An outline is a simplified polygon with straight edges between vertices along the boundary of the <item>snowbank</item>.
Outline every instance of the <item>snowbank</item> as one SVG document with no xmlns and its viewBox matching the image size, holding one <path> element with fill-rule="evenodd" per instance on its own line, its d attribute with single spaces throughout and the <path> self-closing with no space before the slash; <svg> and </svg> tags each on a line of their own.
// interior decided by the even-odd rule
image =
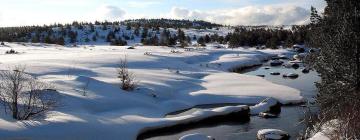
<svg viewBox="0 0 360 140">
<path fill-rule="evenodd" d="M 249 107 L 246 105 L 241 105 L 237 106 L 230 106 L 204 110 L 199 110 L 188 115 L 181 116 L 177 117 L 167 118 L 159 118 L 160 121 L 156 123 L 152 124 L 148 124 L 148 126 L 143 128 L 140 132 L 140 134 L 143 133 L 155 133 L 159 131 L 167 130 L 172 129 L 177 129 L 185 127 L 188 125 L 190 126 L 194 124 L 197 124 L 206 122 L 205 124 L 208 122 L 216 122 L 216 120 L 222 120 L 220 121 L 229 120 L 235 120 L 241 122 L 248 121 L 249 119 Z"/>
</svg>

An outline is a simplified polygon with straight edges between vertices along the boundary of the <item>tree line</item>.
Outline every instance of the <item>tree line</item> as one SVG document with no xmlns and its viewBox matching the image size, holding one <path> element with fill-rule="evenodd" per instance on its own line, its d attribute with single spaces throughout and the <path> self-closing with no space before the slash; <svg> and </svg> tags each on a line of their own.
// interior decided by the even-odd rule
<svg viewBox="0 0 360 140">
<path fill-rule="evenodd" d="M 183 47 L 191 45 L 195 42 L 203 47 L 208 43 L 229 44 L 229 47 L 233 48 L 243 46 L 262 46 L 264 45 L 269 48 L 276 48 L 280 45 L 288 47 L 292 46 L 294 44 L 304 44 L 307 34 L 308 26 L 294 26 L 290 29 L 262 27 L 258 26 L 254 27 L 238 26 L 240 27 L 228 27 L 228 29 L 234 28 L 233 32 L 226 35 L 218 35 L 217 33 L 204 35 L 205 36 L 191 35 L 185 33 L 186 28 L 209 29 L 219 30 L 224 26 L 204 21 L 200 21 L 161 19 L 138 19 L 136 20 L 126 20 L 122 22 L 110 22 L 106 21 L 102 22 L 96 21 L 94 23 L 88 22 L 74 22 L 70 24 L 58 24 L 39 26 L 7 27 L 0 28 L 0 41 L 15 42 L 22 42 L 43 43 L 64 45 L 69 44 L 96 42 L 100 40 L 110 43 L 110 45 L 115 45 L 122 46 L 127 45 L 127 42 L 131 40 L 134 42 L 136 38 L 140 38 L 140 42 L 145 45 L 164 46 L 170 46 L 178 44 Z M 170 30 L 176 30 L 176 32 Z"/>
</svg>

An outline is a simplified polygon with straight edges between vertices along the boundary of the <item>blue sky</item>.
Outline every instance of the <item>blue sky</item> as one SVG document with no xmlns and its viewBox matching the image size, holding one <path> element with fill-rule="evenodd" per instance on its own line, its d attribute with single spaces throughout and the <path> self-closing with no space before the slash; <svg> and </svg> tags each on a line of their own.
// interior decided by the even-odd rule
<svg viewBox="0 0 360 140">
<path fill-rule="evenodd" d="M 40 25 L 54 23 L 67 23 L 75 20 L 80 21 L 111 20 L 121 20 L 133 18 L 166 18 L 189 19 L 200 19 L 223 24 L 237 25 L 242 24 L 250 25 L 271 24 L 275 25 L 280 24 L 305 24 L 308 17 L 310 6 L 313 6 L 321 10 L 325 7 L 326 3 L 322 0 L 0 0 L 1 5 L 0 12 L 0 26 Z"/>
</svg>

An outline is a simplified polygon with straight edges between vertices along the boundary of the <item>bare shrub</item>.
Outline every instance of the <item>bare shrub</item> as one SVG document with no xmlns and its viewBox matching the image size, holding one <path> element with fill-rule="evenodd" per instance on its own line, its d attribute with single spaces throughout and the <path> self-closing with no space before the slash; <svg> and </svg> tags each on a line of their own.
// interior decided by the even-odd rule
<svg viewBox="0 0 360 140">
<path fill-rule="evenodd" d="M 0 97 L 4 104 L 5 108 L 5 112 L 7 113 L 7 108 L 11 112 L 14 119 L 21 120 L 27 120 L 31 118 L 41 114 L 55 107 L 58 101 L 58 97 L 54 94 L 50 92 L 51 86 L 45 83 L 39 81 L 24 72 L 26 67 L 16 66 L 11 70 L 1 71 L 0 74 L 1 81 L 0 84 Z"/>
<path fill-rule="evenodd" d="M 127 58 L 126 55 L 124 59 L 120 59 L 120 62 L 117 69 L 118 77 L 121 81 L 121 89 L 128 91 L 134 90 L 137 85 L 138 82 L 135 80 L 135 76 L 134 73 L 130 72 L 129 73 L 128 67 Z"/>
</svg>

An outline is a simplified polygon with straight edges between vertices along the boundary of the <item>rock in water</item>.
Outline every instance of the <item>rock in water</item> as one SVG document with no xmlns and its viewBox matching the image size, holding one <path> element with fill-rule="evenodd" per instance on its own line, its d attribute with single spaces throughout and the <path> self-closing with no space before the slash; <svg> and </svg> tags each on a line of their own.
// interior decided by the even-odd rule
<svg viewBox="0 0 360 140">
<path fill-rule="evenodd" d="M 276 118 L 279 116 L 274 114 L 263 112 L 261 112 L 261 114 L 260 112 L 258 116 L 264 118 Z"/>
<path fill-rule="evenodd" d="M 250 107 L 250 114 L 254 115 L 258 115 L 262 112 L 267 113 L 274 114 L 276 115 L 281 113 L 281 106 L 282 106 L 280 102 L 273 98 L 266 98 L 266 99 L 255 105 Z"/>
<path fill-rule="evenodd" d="M 310 70 L 306 68 L 301 71 L 304 73 L 309 73 L 310 71 Z"/>
<path fill-rule="evenodd" d="M 192 134 L 186 135 L 180 138 L 179 140 L 216 140 L 210 136 L 208 136 L 198 133 L 194 133 L 196 134 Z"/>
<path fill-rule="evenodd" d="M 261 129 L 263 130 L 259 130 L 257 134 L 257 140 L 289 140 L 290 136 L 287 132 L 277 129 Z"/>
<path fill-rule="evenodd" d="M 280 73 L 278 72 L 272 72 L 269 74 L 274 75 L 280 75 Z"/>
<path fill-rule="evenodd" d="M 301 66 L 297 63 L 293 63 L 295 64 L 292 64 L 292 67 L 295 69 L 297 69 Z"/>
<path fill-rule="evenodd" d="M 294 78 L 298 78 L 300 76 L 298 74 L 294 73 L 286 73 L 288 74 L 284 74 L 283 77 Z"/>
<path fill-rule="evenodd" d="M 280 66 L 285 62 L 278 60 L 273 60 L 275 61 L 271 61 L 270 64 L 272 66 Z"/>
</svg>

